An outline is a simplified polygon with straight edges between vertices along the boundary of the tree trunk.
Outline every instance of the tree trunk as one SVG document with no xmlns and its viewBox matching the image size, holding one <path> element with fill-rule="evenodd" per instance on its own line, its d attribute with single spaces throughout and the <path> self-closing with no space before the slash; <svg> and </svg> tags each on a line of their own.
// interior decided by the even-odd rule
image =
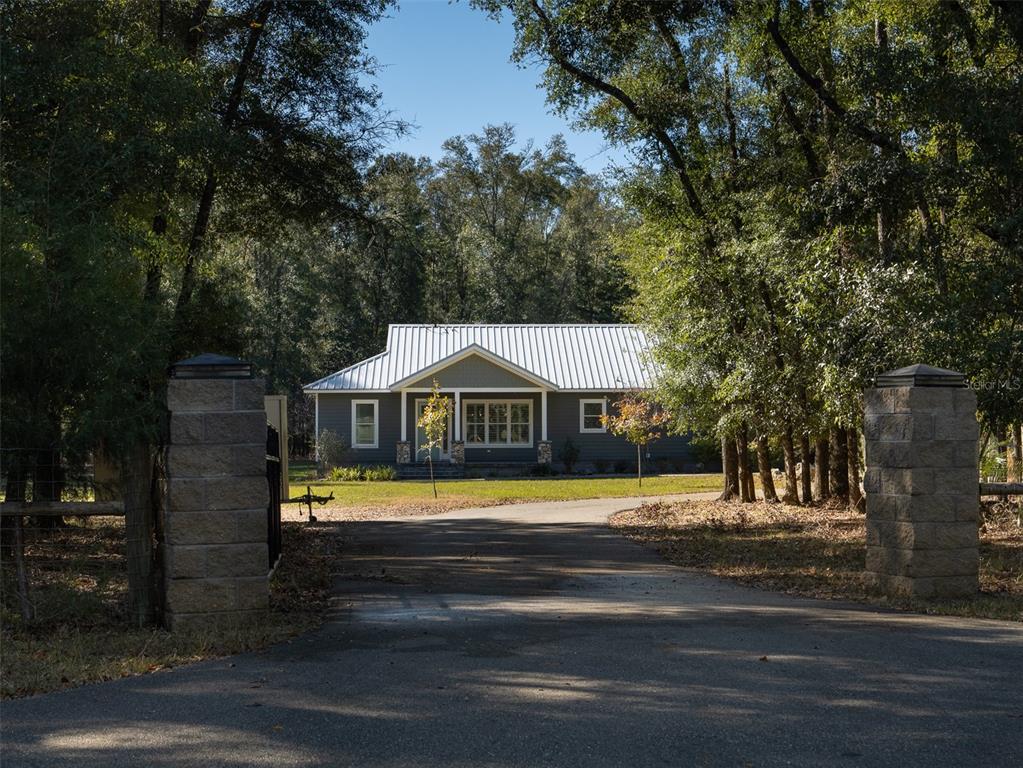
<svg viewBox="0 0 1023 768">
<path fill-rule="evenodd" d="M 718 501 L 729 501 L 739 496 L 738 456 L 734 440 L 728 437 L 721 438 L 724 487 Z"/>
<path fill-rule="evenodd" d="M 819 500 L 827 500 L 831 495 L 829 478 L 830 464 L 829 455 L 830 453 L 829 440 L 825 437 L 816 440 L 815 445 L 815 467 L 816 495 Z"/>
<path fill-rule="evenodd" d="M 14 556 L 15 561 L 17 592 L 21 616 L 23 621 L 27 624 L 31 622 L 34 617 L 33 607 L 30 600 L 27 570 L 24 555 L 24 547 L 23 516 L 15 515 L 13 521 Z"/>
<path fill-rule="evenodd" d="M 803 504 L 811 504 L 813 499 L 812 490 L 811 465 L 811 453 L 809 436 L 805 433 L 800 436 L 800 450 L 801 466 L 800 470 L 801 500 Z"/>
<path fill-rule="evenodd" d="M 736 445 L 738 461 L 739 484 L 740 500 L 745 503 L 755 501 L 755 496 L 751 496 L 750 491 L 750 482 L 752 479 L 748 441 L 745 429 L 741 429 L 736 439 Z"/>
<path fill-rule="evenodd" d="M 799 504 L 799 498 L 797 486 L 798 482 L 797 477 L 794 441 L 792 428 L 787 426 L 781 437 L 781 441 L 783 452 L 786 481 L 785 490 L 782 501 L 788 504 Z"/>
<path fill-rule="evenodd" d="M 145 626 L 155 622 L 159 611 L 158 569 L 156 565 L 156 515 L 154 495 L 154 449 L 146 443 L 138 443 L 121 465 L 121 486 L 125 515 L 126 550 L 128 578 L 129 608 L 132 623 L 136 626 Z"/>
<path fill-rule="evenodd" d="M 50 502 L 61 502 L 64 486 L 64 469 L 61 462 L 61 454 L 59 450 L 45 449 L 36 452 L 33 488 L 33 501 Z M 34 519 L 34 525 L 40 529 L 52 529 L 66 527 L 62 516 L 39 516 Z"/>
<path fill-rule="evenodd" d="M 765 436 L 760 436 L 757 441 L 757 448 L 756 446 L 758 469 L 760 475 L 763 497 L 766 502 L 776 503 L 779 501 L 773 480 L 772 471 L 770 464 L 768 440 Z"/>
<path fill-rule="evenodd" d="M 433 493 L 435 499 L 438 497 L 432 462 L 432 449 L 431 447 L 427 455 L 431 481 L 432 485 Z"/>
<path fill-rule="evenodd" d="M 849 478 L 847 452 L 847 431 L 843 428 L 836 428 L 831 430 L 830 437 L 830 486 L 832 494 L 848 502 L 849 498 Z"/>
<path fill-rule="evenodd" d="M 849 496 L 851 504 L 859 511 L 865 511 L 864 499 L 860 487 L 859 436 L 857 428 L 850 428 L 847 432 L 847 455 L 849 470 Z"/>
<path fill-rule="evenodd" d="M 1012 452 L 1014 471 L 1014 482 L 1023 482 L 1023 424 L 1017 423 L 1011 426 L 1012 436 Z"/>
</svg>

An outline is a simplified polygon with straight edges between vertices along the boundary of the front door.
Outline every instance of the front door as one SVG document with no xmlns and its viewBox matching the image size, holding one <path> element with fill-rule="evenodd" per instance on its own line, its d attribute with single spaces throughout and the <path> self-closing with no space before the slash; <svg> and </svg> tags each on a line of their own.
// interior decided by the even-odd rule
<svg viewBox="0 0 1023 768">
<path fill-rule="evenodd" d="M 417 425 L 427 404 L 427 399 L 417 399 L 415 409 L 416 425 L 416 462 L 427 462 L 427 450 L 424 446 L 427 440 L 424 430 Z M 450 436 L 452 432 L 452 410 L 449 409 L 447 427 L 442 438 L 441 445 L 432 450 L 432 459 L 434 463 L 441 463 L 450 461 Z"/>
</svg>

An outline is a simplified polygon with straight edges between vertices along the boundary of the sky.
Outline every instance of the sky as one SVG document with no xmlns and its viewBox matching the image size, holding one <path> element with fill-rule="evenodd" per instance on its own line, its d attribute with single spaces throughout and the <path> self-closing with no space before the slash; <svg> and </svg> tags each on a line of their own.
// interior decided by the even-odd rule
<svg viewBox="0 0 1023 768">
<path fill-rule="evenodd" d="M 561 132 L 579 164 L 590 173 L 601 173 L 608 165 L 626 163 L 627 157 L 623 151 L 609 147 L 598 133 L 572 130 L 570 118 L 554 115 L 545 103 L 545 92 L 539 88 L 541 69 L 534 65 L 524 69 L 509 61 L 515 38 L 510 19 L 497 23 L 482 12 L 471 8 L 465 0 L 453 3 L 442 0 L 400 0 L 400 5 L 369 29 L 367 51 L 376 58 L 380 69 L 375 81 L 383 96 L 382 107 L 416 126 L 411 133 L 390 143 L 385 150 L 439 159 L 443 142 L 453 136 L 477 133 L 487 124 L 513 123 L 520 145 L 530 138 L 540 147 L 552 136 Z"/>
</svg>

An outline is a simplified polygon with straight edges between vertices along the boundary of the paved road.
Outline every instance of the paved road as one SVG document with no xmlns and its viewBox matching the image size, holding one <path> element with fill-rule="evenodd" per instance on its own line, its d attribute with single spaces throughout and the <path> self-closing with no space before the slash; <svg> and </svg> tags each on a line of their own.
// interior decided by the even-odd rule
<svg viewBox="0 0 1023 768">
<path fill-rule="evenodd" d="M 612 534 L 602 523 L 621 500 L 492 508 L 417 519 L 353 524 L 334 613 L 323 630 L 270 651 L 9 703 L 3 706 L 3 766 L 509 766 L 1023 766 L 1023 629 L 1019 625 L 881 613 L 846 605 L 788 598 L 693 575 L 667 566 L 646 550 Z"/>
</svg>

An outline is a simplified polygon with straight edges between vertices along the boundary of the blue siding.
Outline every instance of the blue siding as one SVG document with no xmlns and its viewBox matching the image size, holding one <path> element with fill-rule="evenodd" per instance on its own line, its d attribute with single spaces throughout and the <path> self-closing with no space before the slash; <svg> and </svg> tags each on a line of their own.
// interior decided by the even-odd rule
<svg viewBox="0 0 1023 768">
<path fill-rule="evenodd" d="M 493 387 L 497 389 L 504 387 L 535 387 L 536 383 L 525 379 L 518 375 L 485 359 L 479 355 L 470 355 L 408 386 L 411 387 L 432 387 L 435 379 L 443 388 L 468 387 Z"/>
<path fill-rule="evenodd" d="M 352 444 L 351 412 L 353 400 L 377 400 L 379 422 L 378 449 L 351 449 L 353 463 L 394 463 L 396 458 L 396 444 L 400 438 L 400 396 L 394 393 L 348 394 L 321 393 L 317 396 L 319 403 L 319 431 L 326 429 L 336 433 L 348 446 Z"/>
</svg>

